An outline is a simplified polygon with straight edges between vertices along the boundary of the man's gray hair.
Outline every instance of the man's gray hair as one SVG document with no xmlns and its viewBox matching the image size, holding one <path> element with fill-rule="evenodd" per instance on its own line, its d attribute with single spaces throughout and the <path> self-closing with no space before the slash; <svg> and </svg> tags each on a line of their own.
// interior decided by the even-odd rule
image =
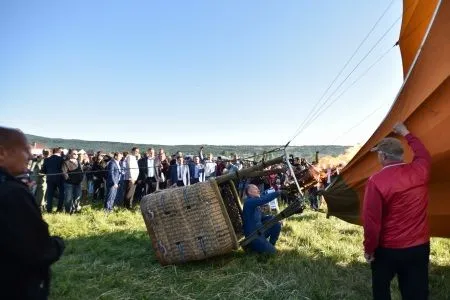
<svg viewBox="0 0 450 300">
<path fill-rule="evenodd" d="M 385 156 L 387 160 L 394 161 L 403 161 L 403 155 L 398 154 L 394 154 L 383 152 L 382 152 Z"/>
</svg>

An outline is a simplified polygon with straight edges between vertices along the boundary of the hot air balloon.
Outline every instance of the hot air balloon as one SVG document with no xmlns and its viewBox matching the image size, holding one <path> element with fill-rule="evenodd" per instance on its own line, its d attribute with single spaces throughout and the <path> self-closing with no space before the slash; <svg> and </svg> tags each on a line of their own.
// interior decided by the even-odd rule
<svg viewBox="0 0 450 300">
<path fill-rule="evenodd" d="M 381 169 L 377 159 L 377 155 L 369 151 L 382 139 L 389 136 L 396 121 L 403 121 L 407 126 L 425 145 L 432 156 L 432 170 L 429 185 L 430 198 L 429 207 L 429 218 L 430 232 L 431 236 L 450 237 L 450 130 L 450 62 L 450 0 L 404 0 L 402 24 L 398 42 L 402 57 L 404 81 L 392 106 L 386 117 L 368 140 L 323 194 L 328 207 L 328 215 L 333 216 L 354 224 L 361 224 L 361 211 L 363 206 L 365 185 L 370 176 Z M 404 139 L 405 160 L 409 162 L 412 158 L 412 153 Z"/>
</svg>

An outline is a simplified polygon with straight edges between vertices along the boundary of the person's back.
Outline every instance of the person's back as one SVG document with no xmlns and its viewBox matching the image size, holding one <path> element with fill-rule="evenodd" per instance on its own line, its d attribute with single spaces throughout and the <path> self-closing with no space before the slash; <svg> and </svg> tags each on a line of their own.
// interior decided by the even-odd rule
<svg viewBox="0 0 450 300">
<path fill-rule="evenodd" d="M 422 244 L 429 241 L 429 234 L 427 218 L 428 196 L 427 184 L 429 171 L 426 167 L 417 166 L 417 161 L 410 164 L 400 164 L 388 166 L 371 178 L 384 197 L 384 212 L 380 235 L 380 246 L 390 248 L 404 248 Z"/>
<path fill-rule="evenodd" d="M 421 142 L 411 134 L 405 136 L 414 152 L 414 158 L 411 163 L 395 162 L 385 165 L 383 169 L 371 177 L 368 182 L 368 194 L 372 194 L 374 189 L 379 193 L 382 199 L 382 204 L 372 212 L 382 209 L 382 217 L 380 227 L 378 246 L 389 248 L 405 248 L 425 243 L 429 241 L 429 235 L 427 215 L 428 199 L 428 188 L 427 186 L 430 174 L 431 157 Z"/>
<path fill-rule="evenodd" d="M 45 159 L 43 164 L 42 173 L 46 174 L 47 189 L 45 198 L 47 202 L 47 212 L 51 213 L 53 208 L 53 197 L 56 190 L 58 188 L 59 195 L 59 199 L 57 207 L 57 211 L 62 211 L 63 207 L 64 197 L 64 184 L 62 174 L 62 167 L 63 159 L 61 156 L 61 152 L 62 152 L 60 148 L 56 148 L 52 150 L 54 154 L 52 156 Z"/>
<path fill-rule="evenodd" d="M 43 173 L 48 174 L 47 177 L 47 182 L 58 183 L 62 180 L 62 174 L 61 176 L 63 159 L 61 156 L 55 154 L 44 160 Z"/>
</svg>

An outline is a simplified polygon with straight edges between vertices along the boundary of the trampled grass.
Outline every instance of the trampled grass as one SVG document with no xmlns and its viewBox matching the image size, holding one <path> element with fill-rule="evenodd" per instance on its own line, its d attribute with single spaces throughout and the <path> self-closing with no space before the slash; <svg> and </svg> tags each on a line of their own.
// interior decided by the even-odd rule
<svg viewBox="0 0 450 300">
<path fill-rule="evenodd" d="M 273 257 L 244 253 L 243 249 L 225 256 L 183 265 L 162 267 L 155 259 L 140 211 L 131 211 L 120 210 L 106 217 L 102 211 L 85 206 L 82 213 L 72 216 L 57 214 L 45 215 L 52 233 L 64 237 L 67 247 L 62 259 L 52 267 L 53 275 L 50 299 L 371 299 L 371 278 L 369 266 L 365 263 L 362 253 L 362 234 L 361 227 L 349 224 L 334 218 L 327 219 L 324 214 L 308 211 L 301 215 L 292 217 L 285 221 L 278 245 L 279 253 Z M 430 299 L 450 299 L 450 239 L 432 239 L 430 275 Z M 395 282 L 392 289 L 394 299 L 400 299 Z"/>
</svg>

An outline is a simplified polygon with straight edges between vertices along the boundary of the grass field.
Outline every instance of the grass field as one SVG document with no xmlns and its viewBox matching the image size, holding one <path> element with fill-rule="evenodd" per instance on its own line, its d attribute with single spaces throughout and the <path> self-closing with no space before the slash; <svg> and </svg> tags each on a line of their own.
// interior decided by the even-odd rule
<svg viewBox="0 0 450 300">
<path fill-rule="evenodd" d="M 271 257 L 245 253 L 240 250 L 225 256 L 184 265 L 162 267 L 155 259 L 140 211 L 133 212 L 121 210 L 107 217 L 100 210 L 85 206 L 81 214 L 70 216 L 60 214 L 44 215 L 52 233 L 61 236 L 65 239 L 67 247 L 63 257 L 53 267 L 53 278 L 50 299 L 371 299 L 371 279 L 369 266 L 365 263 L 362 253 L 362 227 L 352 225 L 334 218 L 326 219 L 325 214 L 308 211 L 300 216 L 291 217 L 285 224 L 278 244 L 279 254 Z M 432 239 L 430 275 L 430 299 L 450 299 L 450 239 Z M 394 299 L 399 299 L 395 280 L 392 288 Z"/>
</svg>

